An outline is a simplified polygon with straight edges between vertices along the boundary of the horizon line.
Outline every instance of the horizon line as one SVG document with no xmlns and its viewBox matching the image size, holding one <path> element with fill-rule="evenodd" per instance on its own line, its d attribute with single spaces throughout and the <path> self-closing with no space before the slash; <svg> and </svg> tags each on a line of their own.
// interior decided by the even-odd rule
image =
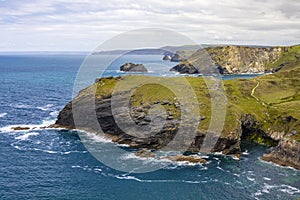
<svg viewBox="0 0 300 200">
<path fill-rule="evenodd" d="M 34 53 L 77 53 L 75 54 L 82 53 L 102 52 L 118 51 L 122 51 L 124 49 L 115 49 L 113 50 L 96 51 L 80 50 L 62 50 L 64 51 L 58 50 L 9 50 L 5 51 L 0 50 L 0 54 L 19 53 L 29 53 L 27 54 Z M 300 45 L 300 43 L 294 43 L 296 44 L 286 45 L 268 45 L 250 44 L 199 44 L 200 48 L 203 45 L 203 46 L 207 45 L 208 46 L 241 46 L 264 47 L 290 47 Z M 197 44 L 185 44 L 187 45 L 175 46 L 169 45 L 161 47 L 156 47 L 158 48 L 151 47 L 153 48 L 148 47 L 137 49 L 134 50 L 141 50 L 146 49 L 144 50 L 151 49 L 161 49 L 165 47 L 176 47 L 193 46 L 197 46 Z"/>
</svg>

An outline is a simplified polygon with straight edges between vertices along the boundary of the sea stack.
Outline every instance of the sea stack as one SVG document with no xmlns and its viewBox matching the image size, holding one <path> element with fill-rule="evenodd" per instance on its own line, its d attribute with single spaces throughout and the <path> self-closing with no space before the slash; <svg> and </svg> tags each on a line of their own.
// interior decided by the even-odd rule
<svg viewBox="0 0 300 200">
<path fill-rule="evenodd" d="M 171 60 L 171 56 L 169 55 L 165 55 L 163 58 L 164 61 Z"/>
<path fill-rule="evenodd" d="M 129 72 L 147 72 L 147 71 L 146 67 L 142 64 L 127 63 L 125 64 L 120 67 L 120 71 Z"/>
</svg>

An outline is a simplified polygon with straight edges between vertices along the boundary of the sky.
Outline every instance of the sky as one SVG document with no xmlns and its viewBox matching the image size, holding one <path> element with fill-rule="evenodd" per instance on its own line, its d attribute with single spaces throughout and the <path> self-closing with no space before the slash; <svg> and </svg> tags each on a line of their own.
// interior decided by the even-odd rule
<svg viewBox="0 0 300 200">
<path fill-rule="evenodd" d="M 117 35 L 125 32 L 143 28 L 161 28 L 175 31 L 188 37 L 200 44 L 231 44 L 264 45 L 287 45 L 300 44 L 300 0 L 294 0 L 169 0 L 0 0 L 0 51 L 90 51 L 103 42 Z"/>
</svg>

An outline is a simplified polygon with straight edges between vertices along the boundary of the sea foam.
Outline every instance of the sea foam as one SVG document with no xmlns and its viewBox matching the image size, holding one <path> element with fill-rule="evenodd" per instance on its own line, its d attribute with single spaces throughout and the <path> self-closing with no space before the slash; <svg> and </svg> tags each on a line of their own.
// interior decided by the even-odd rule
<svg viewBox="0 0 300 200">
<path fill-rule="evenodd" d="M 6 113 L 0 113 L 0 118 L 2 118 L 6 116 L 8 114 Z"/>
<path fill-rule="evenodd" d="M 15 139 L 20 140 L 26 140 L 30 137 L 32 136 L 36 136 L 40 134 L 37 132 L 30 132 L 28 133 L 27 133 L 23 135 L 21 135 L 15 138 Z"/>
<path fill-rule="evenodd" d="M 45 111 L 49 110 L 52 106 L 53 108 L 53 104 L 48 104 L 44 106 L 38 106 L 37 109 L 39 109 Z"/>
</svg>

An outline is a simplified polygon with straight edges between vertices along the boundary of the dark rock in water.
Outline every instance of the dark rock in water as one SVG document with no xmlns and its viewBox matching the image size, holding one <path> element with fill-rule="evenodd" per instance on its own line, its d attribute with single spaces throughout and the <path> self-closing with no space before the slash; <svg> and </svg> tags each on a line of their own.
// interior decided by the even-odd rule
<svg viewBox="0 0 300 200">
<path fill-rule="evenodd" d="M 199 74 L 199 70 L 191 64 L 187 62 L 183 63 L 181 63 L 170 69 L 172 70 L 169 71 L 174 71 L 178 72 L 182 74 Z"/>
<path fill-rule="evenodd" d="M 273 151 L 268 154 L 264 154 L 262 158 L 262 160 L 275 163 L 284 166 L 291 166 L 299 170 L 300 170 L 300 153 L 299 155 L 300 149 L 300 143 L 294 140 L 286 139 L 285 138 L 281 140 L 279 144 Z"/>
<path fill-rule="evenodd" d="M 147 71 L 146 67 L 142 64 L 127 63 L 125 64 L 120 67 L 120 71 L 129 72 L 147 72 Z"/>
<path fill-rule="evenodd" d="M 198 156 L 190 156 L 180 155 L 177 155 L 173 156 L 168 156 L 163 158 L 168 159 L 172 161 L 179 162 L 183 162 L 198 163 L 206 164 L 207 162 L 206 160 Z"/>
<path fill-rule="evenodd" d="M 180 59 L 178 54 L 174 54 L 174 55 L 171 59 L 172 62 L 180 62 L 184 60 Z"/>
<path fill-rule="evenodd" d="M 165 55 L 163 58 L 163 60 L 171 60 L 171 56 L 169 55 Z"/>
<path fill-rule="evenodd" d="M 30 128 L 28 127 L 23 127 L 17 126 L 19 127 L 13 127 L 12 130 L 19 131 L 26 130 L 30 130 Z"/>
</svg>

